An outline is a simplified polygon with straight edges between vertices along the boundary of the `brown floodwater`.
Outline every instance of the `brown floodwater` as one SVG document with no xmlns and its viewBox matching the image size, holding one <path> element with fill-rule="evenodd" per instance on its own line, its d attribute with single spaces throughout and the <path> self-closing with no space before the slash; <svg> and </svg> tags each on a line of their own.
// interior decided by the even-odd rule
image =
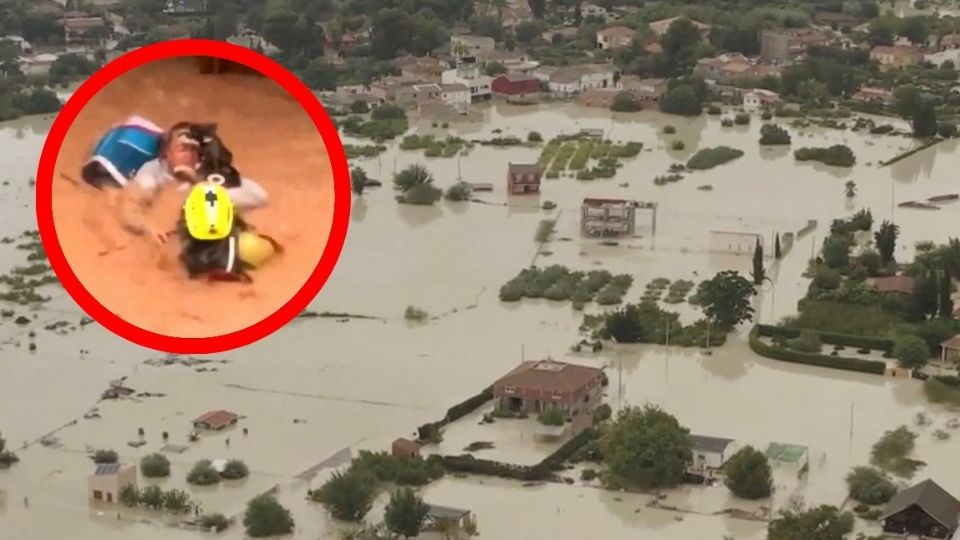
<svg viewBox="0 0 960 540">
<path fill-rule="evenodd" d="M 933 477 L 953 494 L 960 494 L 957 438 L 938 442 L 931 433 L 957 414 L 926 403 L 919 382 L 786 364 L 753 355 L 742 331 L 708 357 L 695 350 L 656 346 L 622 346 L 591 354 L 570 354 L 582 316 L 566 303 L 531 301 L 501 305 L 497 289 L 535 259 L 534 233 L 541 218 L 558 218 L 555 234 L 535 263 L 630 273 L 636 279 L 625 300 L 638 301 L 647 282 L 659 277 L 700 280 L 726 268 L 749 272 L 750 256 L 709 253 L 709 229 L 738 228 L 773 233 L 799 230 L 811 218 L 820 223 L 777 264 L 767 261 L 775 280 L 757 298 L 758 319 L 769 323 L 794 312 L 808 284 L 801 274 L 832 219 L 869 207 L 876 221 L 893 218 L 902 229 L 896 257 L 909 260 L 916 240 L 944 241 L 952 235 L 960 206 L 948 204 L 938 211 L 906 210 L 891 204 L 955 191 L 956 141 L 945 142 L 887 168 L 875 164 L 915 144 L 908 139 L 811 128 L 795 133 L 793 147 L 845 142 L 857 153 L 858 165 L 849 171 L 795 163 L 789 151 L 760 149 L 757 117 L 748 128 L 722 128 L 718 117 L 684 119 L 647 112 L 627 116 L 557 104 L 545 107 L 484 107 L 483 122 L 449 129 L 470 138 L 491 138 L 494 128 L 523 138 L 532 127 L 548 138 L 584 128 L 604 128 L 615 141 L 638 140 L 651 150 L 625 162 L 615 179 L 581 182 L 568 178 L 545 181 L 541 197 L 508 199 L 504 193 L 506 163 L 535 161 L 540 149 L 476 147 L 460 162 L 463 180 L 494 183 L 495 191 L 477 196 L 493 205 L 441 202 L 430 208 L 397 205 L 388 182 L 393 170 L 424 162 L 444 189 L 457 180 L 457 159 L 428 158 L 390 146 L 385 155 L 353 162 L 388 184 L 356 198 L 342 259 L 310 309 L 375 316 L 372 320 L 298 319 L 267 340 L 225 355 L 215 371 L 142 364 L 156 354 L 123 342 L 95 324 L 61 336 L 42 329 L 50 321 L 78 321 L 82 314 L 58 287 L 49 287 L 53 299 L 27 327 L 2 321 L 3 353 L 0 362 L 0 429 L 12 448 L 28 443 L 19 464 L 0 474 L 0 540 L 26 540 L 62 536 L 84 540 L 200 538 L 201 534 L 169 528 L 162 516 L 88 504 L 84 487 L 92 467 L 87 448 L 114 448 L 127 463 L 161 448 L 160 432 L 189 449 L 170 456 L 174 473 L 161 485 L 186 489 L 209 510 L 238 515 L 252 496 L 274 486 L 297 520 L 297 538 L 334 538 L 341 526 L 303 497 L 333 470 L 322 467 L 314 477 L 300 475 L 346 449 L 386 449 L 396 436 L 411 436 L 418 425 L 440 418 L 448 406 L 481 389 L 525 358 L 553 357 L 607 368 L 611 382 L 606 399 L 613 405 L 657 403 L 696 433 L 730 438 L 762 448 L 775 441 L 809 446 L 811 471 L 803 483 L 787 468 L 777 468 L 774 499 L 757 504 L 732 498 L 724 486 L 670 490 L 664 503 L 678 511 L 647 508 L 651 496 L 607 492 L 582 484 L 577 470 L 566 473 L 576 484 L 528 487 L 490 478 L 447 478 L 424 489 L 427 502 L 474 510 L 483 538 L 581 538 L 589 534 L 615 539 L 764 538 L 764 523 L 712 515 L 730 507 L 756 513 L 762 504 L 778 509 L 799 498 L 806 504 L 844 504 L 846 471 L 869 460 L 870 447 L 885 431 L 906 423 L 919 434 L 915 456 L 928 463 L 914 479 Z M 3 171 L 11 184 L 0 189 L 9 210 L 0 217 L 6 235 L 32 227 L 32 192 L 28 183 L 49 120 L 31 120 L 0 126 Z M 579 236 L 578 206 L 584 196 L 636 198 L 660 203 L 656 235 L 640 213 L 637 237 L 609 247 Z M 550 449 L 528 442 L 528 423 L 503 421 L 480 426 L 477 413 L 450 427 L 442 451 L 456 452 L 472 441 L 497 441 L 489 455 L 533 462 Z M 654 186 L 652 179 L 702 147 L 726 144 L 746 151 L 741 159 L 666 186 Z M 202 489 L 188 487 L 183 477 L 196 459 L 244 458 L 252 475 L 240 483 Z M 244 415 L 236 429 L 188 443 L 191 418 L 222 407 Z M 121 377 L 139 392 L 162 393 L 166 396 L 95 403 L 110 380 Z M 408 304 L 426 310 L 433 318 L 421 324 L 402 319 Z M 60 447 L 44 447 L 35 441 L 54 430 Z M 698 316 L 693 306 L 673 306 L 688 323 Z M 934 424 L 916 428 L 913 416 L 926 410 Z M 845 200 L 843 183 L 856 181 L 858 197 Z M 678 137 L 688 144 L 682 153 L 664 150 Z M 37 353 L 26 351 L 29 330 L 36 330 Z M 147 445 L 132 449 L 139 427 L 145 429 Z M 422 120 L 412 130 L 445 133 Z M 381 496 L 369 519 L 379 520 L 385 500 Z M 221 536 L 240 540 L 243 531 L 234 526 Z M 539 210 L 544 200 L 556 201 L 556 211 Z M 660 133 L 666 123 L 677 127 L 676 136 Z M 99 419 L 82 418 L 95 405 Z M 19 259 L 3 257 L 4 271 Z"/>
</svg>

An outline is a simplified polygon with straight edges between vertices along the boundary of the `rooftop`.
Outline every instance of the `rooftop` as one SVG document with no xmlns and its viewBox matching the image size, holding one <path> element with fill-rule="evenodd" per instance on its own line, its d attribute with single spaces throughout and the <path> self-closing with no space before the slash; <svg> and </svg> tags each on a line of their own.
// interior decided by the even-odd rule
<svg viewBox="0 0 960 540">
<path fill-rule="evenodd" d="M 508 167 L 509 173 L 514 174 L 538 174 L 541 172 L 541 168 L 536 164 L 518 164 L 510 163 Z"/>
<path fill-rule="evenodd" d="M 430 504 L 427 504 L 428 509 L 427 516 L 431 518 L 437 519 L 458 520 L 465 516 L 470 514 L 469 510 L 460 509 L 456 508 Z"/>
<path fill-rule="evenodd" d="M 625 26 L 615 26 L 603 29 L 597 32 L 598 35 L 611 38 L 631 38 L 635 34 L 635 30 Z"/>
<path fill-rule="evenodd" d="M 713 453 L 721 453 L 735 440 L 731 439 L 708 436 L 696 435 L 690 434 L 689 438 L 692 445 L 693 449 Z"/>
<path fill-rule="evenodd" d="M 229 423 L 238 418 L 238 414 L 224 410 L 214 410 L 206 413 L 197 418 L 192 422 L 197 423 L 206 423 L 212 425 L 224 425 Z"/>
<path fill-rule="evenodd" d="M 928 479 L 922 482 L 902 491 L 893 497 L 884 508 L 879 518 L 883 520 L 914 505 L 919 507 L 943 526 L 951 531 L 955 529 L 960 519 L 960 502 L 932 480 Z"/>
<path fill-rule="evenodd" d="M 117 463 L 111 463 L 107 464 L 98 464 L 93 475 L 98 476 L 108 476 L 118 474 L 121 468 L 121 464 Z"/>
<path fill-rule="evenodd" d="M 869 278 L 868 283 L 876 290 L 883 293 L 890 292 L 895 292 L 907 294 L 912 294 L 914 289 L 914 278 L 902 274 L 897 276 L 892 276 Z"/>
<path fill-rule="evenodd" d="M 602 377 L 602 369 L 556 361 L 548 359 L 525 362 L 497 381 L 498 385 L 502 384 L 522 388 L 533 388 L 545 391 L 564 393 L 573 393 L 589 383 L 596 378 Z"/>
</svg>

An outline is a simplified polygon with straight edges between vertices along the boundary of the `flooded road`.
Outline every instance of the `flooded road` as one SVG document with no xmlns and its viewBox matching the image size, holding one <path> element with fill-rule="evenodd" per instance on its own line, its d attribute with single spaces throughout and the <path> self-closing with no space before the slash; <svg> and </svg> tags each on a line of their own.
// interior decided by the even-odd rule
<svg viewBox="0 0 960 540">
<path fill-rule="evenodd" d="M 334 538 L 339 526 L 304 496 L 331 472 L 322 468 L 312 480 L 302 474 L 345 449 L 385 450 L 396 436 L 411 436 L 418 425 L 440 418 L 449 406 L 478 391 L 525 359 L 549 357 L 609 368 L 611 405 L 658 403 L 697 434 L 731 438 L 764 449 L 771 441 L 809 446 L 811 471 L 804 484 L 778 468 L 774 511 L 796 494 L 807 504 L 843 504 L 847 492 L 842 479 L 850 467 L 867 463 L 871 446 L 885 431 L 906 423 L 919 434 L 915 456 L 929 464 L 914 479 L 930 476 L 952 493 L 960 495 L 960 470 L 954 464 L 960 441 L 937 441 L 931 433 L 955 415 L 926 403 L 918 382 L 786 364 L 754 356 L 740 334 L 709 356 L 675 347 L 625 346 L 590 354 L 570 354 L 582 317 L 568 302 L 531 301 L 500 304 L 498 288 L 532 262 L 631 273 L 635 282 L 624 300 L 638 302 L 646 284 L 658 277 L 699 281 L 727 268 L 749 272 L 751 257 L 709 252 L 709 229 L 735 229 L 760 233 L 769 240 L 777 232 L 796 232 L 812 219 L 820 223 L 777 264 L 767 263 L 776 283 L 758 298 L 758 319 L 768 323 L 793 313 L 808 284 L 800 275 L 833 219 L 870 207 L 876 222 L 892 218 L 902 229 L 896 257 L 910 260 L 914 241 L 955 237 L 958 203 L 933 211 L 898 209 L 896 203 L 956 191 L 957 141 L 944 142 L 887 168 L 875 164 L 915 145 L 910 139 L 814 128 L 795 130 L 792 149 L 760 149 L 758 117 L 749 127 L 721 128 L 719 116 L 687 119 L 648 112 L 623 116 L 554 103 L 548 107 L 489 107 L 481 124 L 453 125 L 449 131 L 468 139 L 525 134 L 534 126 L 546 139 L 583 128 L 600 128 L 614 141 L 641 141 L 646 148 L 608 181 L 544 180 L 541 197 L 506 197 L 506 163 L 535 162 L 540 149 L 475 147 L 460 163 L 464 181 L 494 183 L 494 192 L 476 194 L 490 204 L 440 202 L 434 208 L 398 205 L 389 186 L 393 170 L 424 162 L 444 189 L 457 181 L 457 161 L 398 150 L 396 140 L 381 157 L 353 161 L 386 185 L 356 198 L 341 262 L 310 309 L 375 316 L 373 320 L 298 319 L 273 336 L 201 368 L 144 365 L 142 361 L 162 355 L 121 342 L 94 323 L 60 337 L 42 327 L 59 319 L 79 321 L 82 314 L 55 285 L 46 294 L 56 297 L 26 326 L 0 322 L 0 337 L 23 342 L 3 345 L 0 363 L 0 429 L 12 449 L 28 443 L 19 464 L 0 474 L 0 540 L 30 540 L 50 537 L 171 539 L 203 536 L 166 527 L 163 516 L 87 504 L 86 484 L 93 465 L 84 453 L 87 448 L 112 448 L 131 464 L 162 447 L 161 431 L 187 451 L 169 455 L 173 474 L 161 485 L 186 489 L 208 510 L 237 516 L 253 495 L 279 485 L 279 497 L 297 519 L 297 538 Z M 423 491 L 427 502 L 473 510 L 483 538 L 509 540 L 523 527 L 524 537 L 570 539 L 602 531 L 603 538 L 764 538 L 765 523 L 712 515 L 729 507 L 753 511 L 758 504 L 732 499 L 725 487 L 687 487 L 669 492 L 665 502 L 680 512 L 647 508 L 650 496 L 606 492 L 588 487 L 571 471 L 576 484 L 533 487 L 487 478 L 443 479 Z M 1 126 L 4 215 L 4 233 L 13 236 L 33 226 L 31 177 L 49 119 Z M 627 198 L 659 202 L 655 235 L 645 213 L 638 213 L 637 236 L 610 247 L 579 236 L 578 207 L 584 196 Z M 702 147 L 730 145 L 746 152 L 742 158 L 664 187 L 651 180 Z M 196 459 L 243 458 L 252 472 L 248 479 L 211 488 L 188 487 L 183 477 Z M 857 154 L 858 165 L 849 171 L 793 162 L 793 148 L 845 143 Z M 230 409 L 243 416 L 236 428 L 189 443 L 190 421 L 210 409 Z M 500 436 L 505 448 L 526 443 L 472 421 L 450 428 L 452 447 Z M 134 390 L 166 395 L 96 403 L 109 381 L 123 376 Z M 556 232 L 538 257 L 534 231 L 544 218 L 557 218 Z M 426 310 L 433 318 L 420 324 L 403 320 L 408 305 Z M 688 304 L 666 305 L 691 322 L 698 314 Z M 927 410 L 934 424 L 919 429 L 911 421 L 918 411 Z M 36 440 L 64 425 L 55 435 L 58 447 L 41 446 Z M 857 182 L 857 198 L 845 200 L 843 185 L 848 179 Z M 444 133 L 424 120 L 410 132 Z M 538 449 L 527 446 L 517 460 L 537 460 Z M 36 331 L 37 352 L 25 350 L 29 330 Z M 220 536 L 242 539 L 242 528 L 234 525 Z M 687 143 L 684 152 L 666 151 L 678 137 Z M 147 445 L 130 448 L 142 426 Z M 383 497 L 367 518 L 381 519 Z M 546 199 L 558 203 L 553 211 L 539 209 Z M 661 133 L 667 123 L 677 128 L 676 136 Z M 101 418 L 82 418 L 95 405 Z"/>
</svg>

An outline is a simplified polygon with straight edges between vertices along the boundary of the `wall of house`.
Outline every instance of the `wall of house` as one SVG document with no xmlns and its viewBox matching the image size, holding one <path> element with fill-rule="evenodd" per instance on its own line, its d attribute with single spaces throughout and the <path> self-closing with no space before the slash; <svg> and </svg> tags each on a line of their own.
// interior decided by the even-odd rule
<svg viewBox="0 0 960 540">
<path fill-rule="evenodd" d="M 731 233 L 711 231 L 709 246 L 710 251 L 738 254 L 752 254 L 758 239 L 762 247 L 764 243 L 762 236 L 756 234 L 744 233 Z"/>
</svg>

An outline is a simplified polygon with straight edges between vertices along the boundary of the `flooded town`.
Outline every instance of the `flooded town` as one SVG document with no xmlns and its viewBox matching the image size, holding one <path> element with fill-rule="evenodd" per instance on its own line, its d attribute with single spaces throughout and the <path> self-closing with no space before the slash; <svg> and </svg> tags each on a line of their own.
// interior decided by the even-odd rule
<svg viewBox="0 0 960 540">
<path fill-rule="evenodd" d="M 352 7 L 343 2 L 56 2 L 16 19 L 56 21 L 64 40 L 8 17 L 28 3 L 0 4 L 1 43 L 18 48 L 19 79 L 5 62 L 0 134 L 0 458 L 0 540 L 142 538 L 467 539 L 804 539 L 957 538 L 960 522 L 960 291 L 958 152 L 960 9 L 954 1 L 744 3 L 734 17 L 717 4 L 687 7 L 682 2 L 518 2 L 470 4 L 441 1 L 408 16 L 391 1 Z M 276 57 L 310 86 L 339 130 L 351 171 L 351 220 L 338 266 L 308 309 L 276 333 L 252 345 L 215 355 L 173 355 L 132 345 L 90 319 L 58 283 L 36 232 L 35 189 L 38 159 L 57 110 L 43 96 L 52 91 L 62 103 L 86 74 L 68 70 L 159 40 L 179 37 L 224 39 Z"/>
</svg>

